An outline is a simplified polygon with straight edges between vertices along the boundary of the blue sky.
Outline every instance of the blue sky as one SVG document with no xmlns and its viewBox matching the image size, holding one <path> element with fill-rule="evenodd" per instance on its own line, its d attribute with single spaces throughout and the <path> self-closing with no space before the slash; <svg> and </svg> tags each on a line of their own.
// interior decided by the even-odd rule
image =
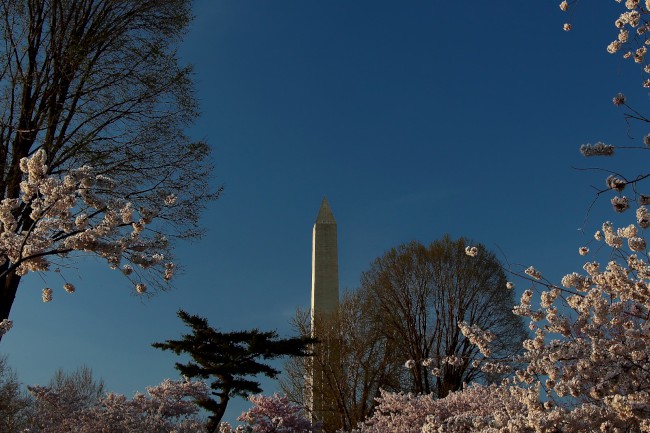
<svg viewBox="0 0 650 433">
<path fill-rule="evenodd" d="M 309 306 L 311 274 L 311 231 L 322 197 L 326 195 L 338 222 L 340 287 L 353 289 L 372 260 L 391 247 L 415 239 L 427 243 L 447 233 L 480 241 L 513 264 L 534 265 L 555 281 L 583 265 L 576 249 L 587 241 L 605 218 L 612 218 L 607 199 L 597 202 L 581 229 L 594 195 L 592 185 L 602 186 L 605 175 L 571 167 L 614 167 L 636 175 L 642 167 L 638 151 L 604 161 L 584 159 L 577 150 L 580 144 L 599 140 L 618 145 L 634 145 L 647 131 L 627 127 L 620 110 L 611 104 L 612 96 L 622 90 L 642 108 L 647 96 L 641 87 L 641 69 L 604 50 L 615 35 L 616 2 L 581 2 L 572 15 L 563 14 L 555 1 L 515 2 L 502 0 L 459 3 L 432 0 L 401 2 L 359 0 L 303 1 L 196 0 L 195 19 L 178 51 L 183 62 L 194 64 L 196 91 L 203 115 L 189 133 L 212 144 L 216 169 L 211 184 L 226 187 L 220 200 L 210 204 L 201 221 L 208 231 L 202 240 L 177 246 L 177 258 L 185 272 L 176 279 L 176 289 L 145 301 L 133 295 L 130 284 L 94 259 L 81 262 L 67 274 L 76 276 L 77 293 L 70 295 L 58 289 L 51 304 L 41 303 L 41 288 L 62 286 L 59 275 L 31 275 L 20 289 L 11 315 L 15 325 L 0 346 L 25 384 L 46 383 L 56 368 L 72 370 L 85 363 L 114 391 L 128 394 L 176 375 L 174 354 L 151 349 L 150 343 L 180 336 L 184 329 L 174 313 L 180 308 L 207 317 L 213 325 L 225 330 L 250 328 L 277 329 L 284 337 L 290 335 L 289 321 L 297 307 Z M 232 420 L 242 411 L 243 401 L 231 406 L 227 418 Z M 564 32 L 561 25 L 570 17 L 575 30 Z M 275 384 L 265 381 L 265 392 L 275 392 Z"/>
</svg>

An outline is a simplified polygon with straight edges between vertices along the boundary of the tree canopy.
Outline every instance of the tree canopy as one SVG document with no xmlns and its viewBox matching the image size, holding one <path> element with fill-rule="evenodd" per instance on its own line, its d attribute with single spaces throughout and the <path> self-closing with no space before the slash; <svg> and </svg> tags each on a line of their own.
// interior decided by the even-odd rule
<svg viewBox="0 0 650 433">
<path fill-rule="evenodd" d="M 521 343 L 527 336 L 522 320 L 511 312 L 515 294 L 507 286 L 507 280 L 500 261 L 481 244 L 473 245 L 478 257 L 470 257 L 466 251 L 468 241 L 462 238 L 453 241 L 448 235 L 426 246 L 416 241 L 393 248 L 374 261 L 369 270 L 362 274 L 360 290 L 373 307 L 375 325 L 382 330 L 384 337 L 396 343 L 410 371 L 407 381 L 403 385 L 403 390 L 419 393 L 432 393 L 443 398 L 448 392 L 460 389 L 463 383 L 479 379 L 494 380 L 480 369 L 480 354 L 478 348 L 463 335 L 461 326 L 480 327 L 494 336 L 492 356 L 509 357 L 521 350 Z"/>
<path fill-rule="evenodd" d="M 286 377 L 282 384 L 284 391 L 296 402 L 304 403 L 305 376 L 311 368 L 320 374 L 321 395 L 326 407 L 320 415 L 325 431 L 351 430 L 375 411 L 381 391 L 422 393 L 440 398 L 472 381 L 493 382 L 503 377 L 498 371 L 487 372 L 482 368 L 483 356 L 472 340 L 463 334 L 463 330 L 481 328 L 494 337 L 491 343 L 492 357 L 507 358 L 522 351 L 521 344 L 527 335 L 521 319 L 512 312 L 514 297 L 500 263 L 493 254 L 480 244 L 469 247 L 474 257 L 467 255 L 465 239 L 452 240 L 448 235 L 426 246 L 415 241 L 392 248 L 372 263 L 369 270 L 362 274 L 360 288 L 344 295 L 337 314 L 324 318 L 316 337 L 323 342 L 315 347 L 313 359 L 290 359 L 286 364 Z M 299 313 L 293 323 L 302 335 L 310 335 L 309 315 Z"/>
<path fill-rule="evenodd" d="M 350 431 L 373 412 L 381 389 L 395 392 L 399 391 L 404 370 L 404 360 L 399 348 L 395 343 L 384 338 L 381 330 L 373 320 L 373 314 L 368 310 L 371 306 L 358 291 L 349 291 L 342 296 L 337 313 L 331 316 L 314 318 L 317 323 L 319 344 L 315 345 L 313 356 L 308 358 L 294 357 L 287 359 L 284 365 L 284 374 L 280 382 L 282 389 L 292 401 L 301 405 L 309 406 L 310 388 L 314 386 L 314 382 L 306 379 L 310 374 L 320 374 L 320 398 L 323 409 L 312 416 L 322 422 L 323 430 L 327 432 L 340 430 Z M 300 335 L 311 335 L 311 319 L 309 311 L 298 310 L 292 324 Z"/>
<path fill-rule="evenodd" d="M 0 26 L 3 32 L 3 42 L 0 47 L 0 200 L 5 199 L 15 224 L 1 226 L 0 237 L 17 237 L 29 232 L 36 222 L 32 216 L 32 203 L 21 200 L 21 184 L 28 174 L 21 167 L 21 161 L 43 150 L 44 177 L 62 178 L 73 170 L 85 166 L 92 167 L 95 175 L 111 180 L 110 186 L 102 189 L 103 202 L 92 213 L 85 215 L 89 224 L 100 223 L 110 208 L 129 203 L 134 215 L 125 227 L 146 219 L 147 226 L 139 234 L 139 257 L 158 254 L 170 257 L 168 238 L 194 236 L 200 233 L 197 222 L 200 211 L 218 193 L 210 190 L 207 182 L 211 169 L 208 146 L 203 142 L 190 140 L 183 132 L 199 114 L 193 93 L 190 67 L 180 65 L 175 49 L 191 19 L 191 0 L 1 0 L 0 5 Z M 2 259 L 0 266 L 0 321 L 8 318 L 22 275 L 6 251 L 0 251 Z M 122 271 L 137 283 L 145 282 L 156 288 L 166 288 L 165 270 L 153 272 L 133 263 L 129 250 L 123 250 L 108 262 L 115 269 L 123 259 L 128 267 Z M 38 259 L 50 255 L 69 262 L 72 252 L 53 248 L 38 252 Z M 99 237 L 103 245 L 114 245 L 124 233 L 112 231 Z M 82 215 L 69 212 L 72 220 Z M 29 254 L 20 256 L 24 262 Z"/>
</svg>

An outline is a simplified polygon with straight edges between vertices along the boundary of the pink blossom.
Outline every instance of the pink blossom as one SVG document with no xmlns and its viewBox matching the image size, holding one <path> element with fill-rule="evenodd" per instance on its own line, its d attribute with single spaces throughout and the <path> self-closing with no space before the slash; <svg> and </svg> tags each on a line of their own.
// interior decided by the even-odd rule
<svg viewBox="0 0 650 433">
<path fill-rule="evenodd" d="M 169 280 L 173 274 L 173 263 L 165 263 L 163 252 L 167 246 L 167 240 L 153 232 L 149 235 L 146 231 L 147 227 L 160 212 L 156 209 L 138 209 L 139 220 L 134 221 L 135 212 L 132 205 L 126 200 L 120 200 L 107 196 L 107 191 L 115 187 L 111 179 L 87 166 L 71 170 L 61 177 L 47 175 L 46 154 L 42 148 L 30 157 L 21 159 L 20 168 L 24 175 L 20 188 L 20 198 L 0 200 L 0 222 L 4 228 L 0 236 L 0 262 L 6 265 L 5 273 L 14 272 L 19 275 L 49 270 L 51 258 L 62 257 L 76 251 L 94 254 L 105 259 L 110 269 L 117 269 L 123 261 L 134 264 L 148 273 L 139 275 L 155 283 L 153 276 L 158 275 L 161 281 Z M 22 209 L 28 209 L 31 226 L 30 230 L 21 230 Z M 48 288 L 42 292 L 43 302 L 52 301 L 52 290 Z M 133 268 L 127 264 L 123 266 L 124 274 L 129 275 Z M 74 291 L 74 287 L 68 283 L 63 288 L 69 292 Z"/>
<path fill-rule="evenodd" d="M 272 396 L 256 395 L 248 398 L 255 405 L 249 410 L 243 413 L 238 417 L 238 421 L 244 422 L 246 426 L 238 426 L 235 430 L 227 423 L 222 423 L 220 427 L 220 433 L 230 433 L 246 431 L 252 433 L 310 433 L 318 431 L 318 426 L 314 426 L 307 418 L 303 408 L 290 402 L 286 396 L 275 394 Z"/>
<path fill-rule="evenodd" d="M 51 302 L 53 297 L 53 290 L 50 288 L 44 288 L 42 291 L 42 300 L 44 303 Z"/>
<path fill-rule="evenodd" d="M 613 99 L 613 104 L 617 106 L 625 104 L 626 100 L 625 95 L 622 93 L 618 93 Z"/>
<path fill-rule="evenodd" d="M 136 393 L 131 400 L 120 394 L 108 393 L 95 402 L 88 405 L 79 404 L 77 400 L 71 400 L 47 387 L 37 386 L 27 387 L 38 403 L 30 433 L 84 433 L 107 432 L 132 433 L 155 432 L 205 433 L 204 422 L 198 417 L 199 409 L 195 401 L 207 398 L 209 389 L 204 382 L 182 380 L 174 381 L 167 379 L 159 385 L 147 388 L 146 394 Z"/>
<path fill-rule="evenodd" d="M 598 156 L 612 156 L 614 153 L 614 146 L 610 145 L 600 142 L 594 144 L 584 144 L 580 146 L 580 151 L 585 157 Z"/>
<path fill-rule="evenodd" d="M 3 335 L 7 333 L 13 326 L 13 322 L 7 319 L 2 319 L 4 320 L 0 321 L 0 335 Z"/>
</svg>

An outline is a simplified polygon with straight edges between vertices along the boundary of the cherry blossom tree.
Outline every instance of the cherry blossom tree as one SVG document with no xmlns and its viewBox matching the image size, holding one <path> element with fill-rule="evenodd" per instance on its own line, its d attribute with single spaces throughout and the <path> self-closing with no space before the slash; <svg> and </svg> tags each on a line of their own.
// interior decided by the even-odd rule
<svg viewBox="0 0 650 433">
<path fill-rule="evenodd" d="M 91 433 L 103 431 L 113 433 L 166 433 L 170 432 L 185 433 L 204 433 L 205 422 L 197 416 L 199 408 L 193 401 L 206 397 L 208 390 L 207 385 L 200 381 L 179 380 L 175 381 L 167 379 L 157 386 L 147 388 L 147 394 L 136 393 L 131 400 L 120 394 L 108 393 L 91 404 L 80 404 L 76 399 L 66 398 L 65 394 L 57 391 L 51 387 L 31 386 L 29 390 L 37 402 L 37 411 L 28 430 L 33 433 Z"/>
<path fill-rule="evenodd" d="M 229 423 L 222 423 L 219 427 L 220 433 L 233 433 L 238 432 L 261 433 L 310 433 L 319 431 L 318 426 L 315 426 L 307 419 L 304 408 L 298 405 L 291 403 L 287 397 L 283 395 L 275 394 L 273 396 L 255 395 L 248 398 L 253 403 L 253 407 L 239 416 L 237 420 L 246 423 L 242 426 L 237 426 L 234 430 Z"/>
<path fill-rule="evenodd" d="M 473 384 L 460 391 L 452 392 L 445 398 L 437 399 L 431 394 L 396 393 L 382 392 L 375 413 L 359 426 L 356 433 L 377 433 L 392 432 L 415 433 L 489 431 L 500 431 L 489 429 L 496 427 L 513 426 L 515 419 L 521 422 L 527 419 L 528 410 L 526 404 L 521 401 L 527 398 L 525 391 L 505 383 L 500 385 L 494 384 L 487 386 Z"/>
<path fill-rule="evenodd" d="M 8 364 L 7 355 L 0 355 L 0 431 L 13 432 L 21 431 L 26 425 L 31 403 L 29 396 L 24 390 L 18 380 L 15 372 Z"/>
<path fill-rule="evenodd" d="M 647 49 L 648 33 L 650 30 L 649 20 L 650 14 L 650 2 L 647 0 L 614 0 L 621 5 L 620 7 L 620 15 L 613 21 L 616 37 L 606 48 L 608 53 L 622 55 L 623 58 L 632 61 L 641 66 L 645 74 L 650 74 L 650 65 L 646 59 Z M 558 5 L 563 12 L 572 12 L 575 7 L 580 3 L 579 0 L 564 0 Z M 650 88 L 650 78 L 643 78 L 643 87 Z M 573 27 L 571 23 L 564 23 L 564 31 L 570 31 Z M 618 97 L 614 102 L 618 105 L 625 101 Z"/>
<path fill-rule="evenodd" d="M 609 196 L 613 221 L 602 222 L 590 243 L 579 248 L 577 254 L 588 258 L 581 271 L 569 273 L 557 284 L 545 278 L 544 271 L 531 265 L 512 272 L 528 284 L 513 312 L 527 320 L 532 335 L 523 344 L 524 353 L 512 360 L 494 359 L 490 346 L 494 336 L 479 327 L 460 322 L 460 330 L 478 349 L 484 357 L 476 362 L 483 371 L 512 371 L 513 377 L 501 384 L 488 387 L 474 385 L 435 401 L 428 395 L 383 394 L 376 413 L 359 428 L 364 432 L 578 432 L 650 432 L 650 258 L 648 254 L 646 229 L 650 226 L 650 195 L 643 190 L 650 175 L 642 173 L 629 176 L 609 171 L 596 198 Z M 623 56 L 642 66 L 646 74 L 650 71 L 645 59 L 650 17 L 650 1 L 618 0 L 623 10 L 614 23 L 619 36 L 607 47 L 610 53 L 623 52 Z M 635 147 L 599 143 L 581 145 L 580 150 L 585 157 L 611 157 L 621 148 Z M 624 118 L 647 124 L 650 120 L 622 94 L 616 94 L 611 102 L 623 109 Z M 470 258 L 480 257 L 481 252 L 468 245 L 464 251 Z M 563 1 L 559 7 L 566 12 L 579 3 Z M 650 147 L 650 135 L 645 135 L 639 148 Z M 650 88 L 650 80 L 645 79 L 642 86 Z M 571 30 L 571 24 L 565 24 L 565 30 Z"/>
<path fill-rule="evenodd" d="M 189 68 L 180 64 L 175 48 L 191 19 L 191 0 L 0 0 L 0 19 L 3 35 L 0 51 L 0 198 L 3 220 L 0 229 L 0 336 L 10 328 L 9 315 L 24 272 L 69 267 L 79 256 L 75 250 L 99 254 L 131 277 L 137 291 L 165 289 L 173 267 L 164 268 L 170 256 L 170 239 L 199 236 L 198 217 L 205 204 L 216 197 L 218 191 L 210 191 L 210 148 L 204 143 L 190 140 L 183 132 L 198 115 Z M 57 288 L 45 288 L 42 299 L 49 302 Z M 30 158 L 32 168 L 25 167 L 24 158 Z"/>
<path fill-rule="evenodd" d="M 526 389 L 538 389 L 547 400 L 536 415 L 539 426 L 549 422 L 561 429 L 613 431 L 648 431 L 650 427 L 650 395 L 647 388 L 650 377 L 650 266 L 645 229 L 650 228 L 650 195 L 644 192 L 646 173 L 627 175 L 610 171 L 596 197 L 609 195 L 616 222 L 606 221 L 597 230 L 591 243 L 605 244 L 595 249 L 586 244 L 577 251 L 582 256 L 595 256 L 585 263 L 581 271 L 567 274 L 558 285 L 544 279 L 544 273 L 532 266 L 523 271 L 531 286 L 523 294 L 515 312 L 528 320 L 534 336 L 524 342 L 525 352 L 515 369 L 515 384 Z M 609 53 L 623 52 L 623 57 L 633 59 L 646 73 L 650 72 L 645 56 L 649 38 L 650 1 L 629 0 L 621 3 L 621 12 L 614 22 L 618 38 L 607 47 Z M 626 119 L 649 123 L 649 119 L 622 94 L 616 94 L 611 102 L 621 107 Z M 594 145 L 586 144 L 579 149 L 585 157 L 612 157 L 618 146 L 599 142 Z M 599 261 L 591 249 L 606 252 L 605 261 Z M 578 3 L 562 1 L 560 8 L 566 11 Z M 646 148 L 650 143 L 650 135 L 646 135 L 638 148 Z M 650 80 L 645 79 L 642 86 L 650 88 Z M 481 340 L 480 333 L 476 333 L 476 340 Z"/>
<path fill-rule="evenodd" d="M 20 195 L 16 198 L 6 198 L 0 201 L 0 278 L 10 275 L 22 276 L 30 272 L 48 271 L 60 261 L 65 260 L 76 254 L 93 254 L 105 259 L 109 268 L 118 269 L 132 281 L 135 289 L 139 294 L 147 291 L 145 271 L 157 275 L 164 281 L 171 279 L 175 265 L 161 253 L 167 246 L 166 238 L 155 233 L 149 233 L 145 230 L 155 217 L 157 210 L 140 208 L 136 210 L 132 202 L 126 199 L 115 198 L 110 192 L 114 184 L 112 179 L 89 166 L 70 170 L 63 176 L 48 175 L 47 156 L 44 150 L 40 149 L 30 157 L 21 159 L 20 168 L 26 178 L 20 183 Z M 53 288 L 44 288 L 42 292 L 43 302 L 50 302 L 53 297 Z M 12 326 L 6 318 L 0 322 L 0 336 Z M 66 282 L 61 288 L 70 294 L 76 290 L 72 284 Z M 31 222 L 27 230 L 20 221 L 26 217 Z"/>
</svg>

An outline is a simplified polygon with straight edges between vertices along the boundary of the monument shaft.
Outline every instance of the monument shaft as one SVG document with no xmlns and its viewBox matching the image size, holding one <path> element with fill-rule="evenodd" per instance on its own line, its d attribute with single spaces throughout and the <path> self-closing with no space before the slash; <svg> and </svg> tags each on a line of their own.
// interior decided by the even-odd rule
<svg viewBox="0 0 650 433">
<path fill-rule="evenodd" d="M 324 197 L 313 230 L 312 255 L 312 295 L 311 300 L 312 318 L 316 315 L 335 313 L 338 309 L 339 295 L 338 264 L 337 225 L 327 201 Z"/>
<path fill-rule="evenodd" d="M 337 225 L 327 201 L 324 197 L 313 229 L 312 250 L 312 285 L 311 308 L 311 335 L 320 342 L 315 349 L 315 355 L 310 361 L 311 366 L 308 379 L 307 394 L 312 421 L 320 421 L 328 424 L 328 420 L 336 416 L 335 408 L 326 391 L 327 373 L 338 361 L 338 353 L 335 321 L 338 313 L 339 301 Z"/>
</svg>

